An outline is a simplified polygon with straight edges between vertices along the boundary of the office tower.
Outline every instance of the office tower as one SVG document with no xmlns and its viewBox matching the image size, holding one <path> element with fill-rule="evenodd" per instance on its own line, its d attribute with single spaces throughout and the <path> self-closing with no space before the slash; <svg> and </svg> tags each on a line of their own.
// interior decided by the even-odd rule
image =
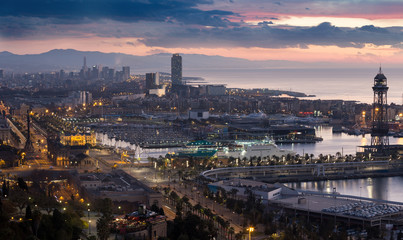
<svg viewBox="0 0 403 240">
<path fill-rule="evenodd" d="M 59 80 L 64 80 L 65 76 L 65 72 L 62 68 L 59 73 Z"/>
<path fill-rule="evenodd" d="M 88 79 L 89 77 L 89 73 L 88 68 L 86 64 L 86 57 L 84 56 L 83 66 L 80 72 L 80 78 L 83 79 Z"/>
<path fill-rule="evenodd" d="M 171 59 L 171 77 L 172 85 L 182 85 L 182 57 L 178 54 L 173 54 L 172 58 Z"/>
<path fill-rule="evenodd" d="M 128 66 L 124 66 L 122 67 L 123 79 L 124 81 L 130 78 L 130 67 Z"/>
<path fill-rule="evenodd" d="M 109 68 L 108 73 L 107 79 L 110 80 L 114 80 L 115 74 L 115 70 L 114 69 L 110 69 Z"/>
<path fill-rule="evenodd" d="M 98 79 L 99 77 L 99 67 L 96 65 L 92 67 L 91 76 L 92 79 Z"/>
<path fill-rule="evenodd" d="M 158 88 L 159 84 L 159 74 L 158 72 L 156 73 L 146 73 L 146 88 L 147 90 L 151 89 L 155 89 Z"/>
<path fill-rule="evenodd" d="M 109 67 L 102 67 L 101 76 L 102 78 L 107 79 L 108 79 L 108 75 Z"/>
<path fill-rule="evenodd" d="M 78 104 L 86 106 L 90 105 L 92 102 L 92 93 L 91 93 L 87 91 L 79 91 L 79 95 Z"/>
<path fill-rule="evenodd" d="M 88 69 L 86 62 L 86 58 L 84 55 L 84 59 L 83 68 L 84 73 L 87 73 Z"/>
<path fill-rule="evenodd" d="M 4 78 L 4 70 L 0 70 L 0 79 Z"/>
</svg>

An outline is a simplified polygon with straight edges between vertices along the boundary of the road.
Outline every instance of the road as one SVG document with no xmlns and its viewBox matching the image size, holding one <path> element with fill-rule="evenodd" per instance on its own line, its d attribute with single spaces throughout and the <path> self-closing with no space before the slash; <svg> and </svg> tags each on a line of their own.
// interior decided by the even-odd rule
<svg viewBox="0 0 403 240">
<path fill-rule="evenodd" d="M 153 168 L 145 167 L 130 167 L 125 163 L 120 161 L 120 156 L 107 150 L 97 150 L 95 149 L 90 151 L 90 157 L 99 161 L 100 168 L 106 171 L 110 170 L 112 166 L 116 163 L 119 168 L 123 167 L 122 169 L 135 178 L 141 181 L 150 187 L 154 187 L 158 186 L 160 188 L 169 187 L 177 192 L 180 197 L 187 196 L 190 202 L 193 206 L 199 203 L 202 207 L 208 208 L 215 214 L 219 215 L 226 221 L 230 222 L 230 226 L 234 228 L 235 233 L 245 230 L 242 226 L 243 218 L 238 214 L 231 211 L 224 206 L 217 203 L 213 200 L 204 197 L 202 193 L 202 189 L 198 189 L 198 186 L 194 184 L 190 184 L 186 185 L 176 179 L 176 184 L 167 177 L 165 178 L 161 177 Z M 175 218 L 175 206 L 171 206 L 166 202 L 164 200 L 162 207 L 167 217 L 171 220 Z M 193 190 L 195 186 L 196 190 Z"/>
<path fill-rule="evenodd" d="M 202 189 L 197 189 L 197 186 L 192 184 L 187 186 L 182 183 L 177 183 L 169 182 L 168 179 L 162 179 L 157 176 L 159 175 L 155 173 L 154 169 L 146 168 L 134 168 L 132 169 L 123 169 L 128 173 L 134 177 L 142 181 L 151 187 L 156 186 L 160 187 L 161 189 L 165 187 L 169 187 L 175 191 L 181 197 L 186 195 L 189 199 L 189 201 L 193 206 L 199 203 L 201 205 L 206 208 L 208 208 L 214 213 L 222 217 L 226 221 L 230 222 L 230 226 L 234 228 L 235 232 L 239 232 L 245 229 L 241 226 L 242 222 L 242 217 L 237 214 L 232 212 L 224 206 L 217 203 L 213 200 L 204 197 L 201 193 Z M 194 186 L 197 190 L 193 191 Z"/>
</svg>

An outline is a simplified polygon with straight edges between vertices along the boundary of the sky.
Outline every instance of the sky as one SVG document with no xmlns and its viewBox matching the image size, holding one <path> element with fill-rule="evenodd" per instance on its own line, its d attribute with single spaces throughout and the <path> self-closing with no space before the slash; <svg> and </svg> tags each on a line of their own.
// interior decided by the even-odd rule
<svg viewBox="0 0 403 240">
<path fill-rule="evenodd" d="M 282 60 L 306 62 L 327 62 L 337 65 L 355 63 L 397 66 L 403 61 L 403 1 L 397 0 L 210 0 L 2 0 L 0 11 L 0 51 L 7 51 L 18 54 L 29 54 L 40 53 L 55 49 L 75 49 L 83 51 L 117 52 L 138 55 L 147 55 L 166 52 L 173 53 L 217 55 L 255 60 Z"/>
</svg>

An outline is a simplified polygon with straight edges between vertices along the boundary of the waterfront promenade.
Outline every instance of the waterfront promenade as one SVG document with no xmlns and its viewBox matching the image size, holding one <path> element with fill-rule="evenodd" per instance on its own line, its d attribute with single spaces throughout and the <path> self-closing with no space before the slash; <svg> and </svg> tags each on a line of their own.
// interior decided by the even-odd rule
<svg viewBox="0 0 403 240">
<path fill-rule="evenodd" d="M 233 178 L 250 178 L 264 180 L 270 182 L 301 181 L 329 179 L 341 179 L 365 177 L 369 175 L 373 177 L 378 176 L 391 176 L 400 175 L 403 171 L 403 161 L 387 161 L 338 162 L 334 163 L 299 164 L 289 165 L 257 166 L 243 167 L 236 167 L 218 168 L 202 172 L 201 175 L 209 179 L 214 180 Z"/>
</svg>

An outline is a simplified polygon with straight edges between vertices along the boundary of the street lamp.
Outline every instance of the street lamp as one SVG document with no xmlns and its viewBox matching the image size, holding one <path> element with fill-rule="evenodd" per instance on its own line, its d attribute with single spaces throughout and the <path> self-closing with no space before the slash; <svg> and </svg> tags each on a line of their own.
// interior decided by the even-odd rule
<svg viewBox="0 0 403 240">
<path fill-rule="evenodd" d="M 88 231 L 89 231 L 88 235 L 92 234 L 91 233 L 90 226 L 91 222 L 90 217 L 90 208 L 88 208 Z M 89 203 L 88 202 L 87 206 L 91 205 Z"/>
<path fill-rule="evenodd" d="M 247 229 L 249 233 L 249 240 L 253 239 L 251 238 L 251 234 L 254 230 L 254 227 L 250 227 Z"/>
</svg>

